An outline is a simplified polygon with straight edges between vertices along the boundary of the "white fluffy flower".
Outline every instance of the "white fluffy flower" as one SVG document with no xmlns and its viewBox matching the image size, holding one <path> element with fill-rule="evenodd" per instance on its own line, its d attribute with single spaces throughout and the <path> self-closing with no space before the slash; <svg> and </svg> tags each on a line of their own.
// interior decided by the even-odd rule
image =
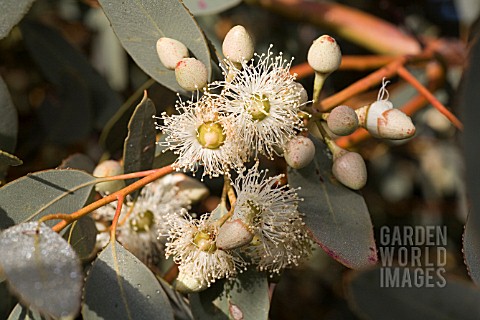
<svg viewBox="0 0 480 320">
<path fill-rule="evenodd" d="M 183 274 L 187 274 L 189 278 L 196 279 L 199 289 L 209 285 L 217 279 L 226 278 L 236 275 L 238 268 L 242 268 L 244 264 L 243 260 L 238 256 L 230 252 L 217 249 L 215 244 L 217 232 L 217 227 L 215 223 L 209 219 L 209 214 L 205 214 L 199 219 L 194 219 L 185 210 L 178 214 L 171 214 L 167 215 L 167 223 L 170 229 L 168 233 L 168 241 L 166 245 L 166 257 L 172 256 L 175 263 L 179 264 L 179 271 Z"/>
<path fill-rule="evenodd" d="M 232 115 L 235 119 L 237 133 L 245 142 L 254 155 L 263 154 L 270 158 L 292 138 L 296 135 L 296 131 L 302 129 L 302 122 L 299 115 L 302 92 L 294 82 L 295 76 L 290 74 L 291 61 L 289 62 L 283 58 L 282 54 L 275 56 L 269 50 L 267 54 L 257 55 L 250 61 L 243 61 L 241 70 L 237 69 L 233 63 L 228 60 L 224 61 L 225 65 L 221 65 L 226 77 L 225 81 L 218 81 L 211 84 L 210 89 L 221 88 L 222 92 L 218 95 L 222 103 L 220 108 L 224 112 Z"/>
<path fill-rule="evenodd" d="M 184 208 L 188 208 L 190 204 L 189 198 L 184 194 L 180 192 L 172 179 L 168 179 L 162 178 L 145 186 L 138 197 L 135 202 L 127 202 L 123 204 L 121 214 L 119 220 L 120 224 L 117 229 L 117 238 L 125 247 L 142 261 L 148 264 L 156 264 L 163 253 L 163 248 L 164 244 L 158 239 L 159 234 L 163 234 L 167 232 L 165 224 L 165 215 L 172 212 L 178 212 Z M 111 221 L 115 214 L 117 201 L 95 210 L 95 214 L 99 220 L 107 221 Z M 98 241 L 102 240 L 102 233 L 99 233 Z M 102 232 L 108 235 L 108 228 Z"/>
<path fill-rule="evenodd" d="M 223 116 L 216 107 L 217 100 L 209 96 L 204 96 L 199 99 L 197 94 L 197 102 L 192 101 L 183 102 L 180 98 L 177 102 L 176 108 L 181 113 L 169 116 L 164 113 L 158 119 L 163 120 L 163 124 L 157 122 L 156 127 L 166 134 L 165 142 L 158 142 L 179 156 L 172 166 L 187 171 L 196 172 L 199 165 L 203 165 L 204 169 L 203 175 L 216 176 L 228 174 L 229 170 L 241 166 L 243 162 L 244 150 L 233 129 L 234 125 L 231 118 Z"/>
<path fill-rule="evenodd" d="M 233 184 L 237 194 L 237 201 L 232 219 L 240 219 L 250 226 L 255 235 L 257 242 L 245 248 L 245 253 L 251 258 L 253 263 L 258 265 L 258 269 L 278 273 L 285 268 L 297 265 L 304 258 L 309 257 L 311 250 L 311 242 L 307 233 L 304 223 L 298 210 L 298 197 L 294 189 L 290 189 L 288 185 L 278 187 L 277 185 L 283 175 L 272 177 L 266 177 L 267 171 L 258 171 L 258 163 L 245 174 L 241 174 Z"/>
</svg>

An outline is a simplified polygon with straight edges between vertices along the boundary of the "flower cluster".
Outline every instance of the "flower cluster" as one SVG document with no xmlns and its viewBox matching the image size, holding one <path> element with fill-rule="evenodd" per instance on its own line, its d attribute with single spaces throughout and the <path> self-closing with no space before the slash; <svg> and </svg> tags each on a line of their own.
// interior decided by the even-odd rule
<svg viewBox="0 0 480 320">
<path fill-rule="evenodd" d="M 300 116 L 300 110 L 303 88 L 295 82 L 295 76 L 289 73 L 291 63 L 284 59 L 282 55 L 274 56 L 270 49 L 267 54 L 257 55 L 249 61 L 244 60 L 239 64 L 226 59 L 222 65 L 224 80 L 210 83 L 203 97 L 197 90 L 196 98 L 186 102 L 179 99 L 176 105 L 178 114 L 169 116 L 164 112 L 158 119 L 156 125 L 166 136 L 165 142 L 158 142 L 179 155 L 173 166 L 180 170 L 196 172 L 200 164 L 204 170 L 203 175 L 214 176 L 227 175 L 231 169 L 239 171 L 243 167 L 243 163 L 253 158 L 257 159 L 260 154 L 272 159 L 273 155 L 281 155 L 285 146 L 302 128 L 303 123 Z"/>
</svg>

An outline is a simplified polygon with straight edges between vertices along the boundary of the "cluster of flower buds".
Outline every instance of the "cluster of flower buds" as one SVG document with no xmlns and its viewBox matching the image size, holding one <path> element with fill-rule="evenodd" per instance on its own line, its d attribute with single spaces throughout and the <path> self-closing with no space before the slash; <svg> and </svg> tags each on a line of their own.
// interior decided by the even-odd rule
<svg viewBox="0 0 480 320">
<path fill-rule="evenodd" d="M 188 91 L 192 91 L 206 87 L 208 80 L 208 74 L 206 66 L 200 61 L 194 58 L 189 57 L 189 53 L 188 49 L 184 44 L 177 40 L 165 37 L 161 37 L 156 44 L 157 53 L 162 64 L 169 70 L 174 70 L 176 79 L 179 86 Z"/>
</svg>

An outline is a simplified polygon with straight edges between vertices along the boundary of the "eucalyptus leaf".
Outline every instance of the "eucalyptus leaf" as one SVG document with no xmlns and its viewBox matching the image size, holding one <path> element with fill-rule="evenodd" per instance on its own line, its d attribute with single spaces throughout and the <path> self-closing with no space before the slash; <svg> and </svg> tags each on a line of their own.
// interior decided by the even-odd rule
<svg viewBox="0 0 480 320">
<path fill-rule="evenodd" d="M 0 3 L 0 40 L 6 37 L 14 26 L 20 21 L 30 8 L 34 0 L 2 0 Z"/>
<path fill-rule="evenodd" d="M 37 219 L 47 214 L 62 213 L 71 213 L 81 208 L 86 202 L 94 185 L 89 182 L 95 181 L 94 177 L 82 171 L 74 170 L 46 170 L 27 175 L 11 182 L 0 189 L 0 230 L 21 222 L 33 219 Z"/>
<path fill-rule="evenodd" d="M 152 168 L 155 152 L 156 131 L 153 117 L 155 116 L 156 110 L 154 104 L 145 93 L 145 96 L 136 108 L 132 116 L 128 125 L 128 135 L 126 139 L 125 138 L 123 157 L 124 161 L 124 172 L 129 173 L 139 171 L 147 170 Z M 136 180 L 129 179 L 126 183 L 131 183 Z"/>
<path fill-rule="evenodd" d="M 18 158 L 15 156 L 4 151 L 0 150 L 0 165 L 15 166 L 17 166 L 23 164 L 23 161 Z"/>
<path fill-rule="evenodd" d="M 172 151 L 173 150 L 168 150 L 166 146 L 163 146 L 158 143 L 157 142 L 155 149 L 155 157 L 153 163 L 153 168 L 161 168 L 168 165 L 172 164 L 178 157 L 179 156 Z M 164 142 L 166 137 L 166 135 L 162 135 L 159 140 L 159 142 Z"/>
<path fill-rule="evenodd" d="M 156 51 L 156 43 L 159 38 L 166 37 L 175 39 L 183 43 L 197 59 L 203 62 L 207 69 L 209 79 L 211 74 L 210 52 L 203 33 L 189 12 L 179 0 L 165 0 L 161 1 L 149 0 L 124 0 L 121 6 L 114 0 L 100 0 L 99 2 L 111 23 L 116 34 L 123 46 L 137 64 L 151 77 L 168 88 L 182 94 L 187 94 L 176 82 L 174 71 L 166 69 L 160 61 Z"/>
<path fill-rule="evenodd" d="M 480 98 L 480 92 L 479 88 L 480 78 L 480 66 L 477 62 L 480 57 L 480 40 L 477 38 L 470 48 L 469 66 L 465 71 L 460 93 L 460 106 L 462 111 L 464 127 L 463 136 L 463 141 L 465 157 L 466 169 L 465 179 L 468 193 L 471 197 L 469 199 L 470 209 L 467 220 L 463 240 L 465 261 L 471 277 L 477 285 L 480 285 L 480 200 L 476 195 L 480 193 L 480 170 L 478 170 L 478 160 L 480 156 L 480 150 L 477 146 L 480 138 L 480 132 L 478 129 L 478 119 L 480 119 L 480 111 L 476 106 Z"/>
<path fill-rule="evenodd" d="M 94 170 L 95 168 L 95 164 L 91 158 L 84 154 L 78 153 L 76 153 L 69 156 L 66 159 L 65 158 L 57 169 L 75 169 L 84 171 L 91 174 Z"/>
<path fill-rule="evenodd" d="M 480 290 L 469 283 L 449 278 L 444 281 L 433 276 L 429 281 L 433 284 L 438 281 L 446 286 L 437 286 L 429 287 L 425 286 L 413 287 L 404 286 L 388 287 L 382 286 L 382 269 L 377 268 L 356 274 L 348 282 L 348 291 L 349 301 L 355 311 L 364 318 L 375 320 L 387 318 L 391 320 L 409 319 L 413 320 L 434 319 L 473 319 L 480 319 Z M 413 276 L 415 269 L 410 269 Z M 399 270 L 406 270 L 404 267 Z"/>
<path fill-rule="evenodd" d="M 2 78 L 0 76 L 0 145 L 0 149 L 12 154 L 15 150 L 17 140 L 18 126 L 18 118 L 16 109 L 13 103 L 6 85 Z M 1 11 L 1 7 L 5 4 L 0 4 L 0 13 Z M 4 21 L 0 20 L 1 21 L 0 25 L 4 23 Z"/>
<path fill-rule="evenodd" d="M 76 252 L 80 259 L 84 259 L 89 258 L 95 248 L 96 242 L 97 231 L 96 227 L 95 222 L 92 218 L 88 216 L 84 216 L 71 224 L 63 236 L 67 242 L 71 245 Z"/>
<path fill-rule="evenodd" d="M 168 298 L 163 289 L 151 271 L 137 258 L 118 243 L 110 243 L 100 254 L 94 263 L 87 277 L 84 292 L 84 302 L 82 308 L 83 319 L 114 319 L 118 320 L 127 319 L 173 319 L 173 312 L 169 304 Z"/>
<path fill-rule="evenodd" d="M 160 278 L 159 282 L 163 288 L 169 300 L 174 313 L 175 320 L 192 320 L 194 319 L 187 299 L 180 293 L 171 287 L 167 282 Z"/>
<path fill-rule="evenodd" d="M 242 0 L 184 0 L 183 2 L 193 15 L 198 16 L 202 15 L 217 14 L 221 12 L 231 8 L 239 4 Z"/>
<path fill-rule="evenodd" d="M 35 222 L 29 222 L 14 226 L 0 233 L 0 267 L 3 271 L 11 288 L 23 303 L 32 306 L 42 313 L 56 318 L 65 317 L 75 317 L 80 307 L 83 276 L 80 262 L 75 252 L 63 238 L 44 224 L 39 224 Z"/>
<path fill-rule="evenodd" d="M 36 311 L 30 310 L 30 309 L 18 303 L 12 311 L 9 316 L 7 320 L 45 320 L 45 318 L 40 315 L 41 314 Z"/>
<path fill-rule="evenodd" d="M 360 194 L 345 187 L 335 180 L 331 172 L 332 162 L 325 145 L 317 139 L 311 137 L 315 145 L 316 151 L 314 160 L 306 167 L 299 170 L 288 168 L 288 180 L 290 185 L 295 188 L 302 187 L 297 192 L 299 197 L 304 199 L 299 204 L 299 211 L 305 214 L 304 219 L 307 226 L 311 231 L 315 241 L 332 257 L 349 268 L 357 269 L 377 263 L 377 257 L 372 224 L 367 207 L 363 198 Z"/>
<path fill-rule="evenodd" d="M 199 320 L 220 319 L 232 319 L 236 320 L 245 319 L 255 319 L 257 320 L 268 319 L 269 307 L 268 284 L 266 275 L 252 270 L 247 270 L 236 277 L 227 281 L 220 281 L 215 283 L 211 287 L 204 291 L 190 295 L 190 300 L 192 311 L 194 318 Z"/>
<path fill-rule="evenodd" d="M 86 58 L 79 51 L 74 48 L 56 31 L 42 24 L 38 23 L 23 21 L 20 25 L 24 42 L 32 57 L 42 71 L 46 78 L 58 88 L 63 88 L 66 71 L 71 76 L 75 76 L 79 82 L 85 84 L 89 92 L 91 113 L 93 113 L 95 128 L 101 130 L 105 124 L 114 114 L 121 104 L 121 98 L 116 92 L 112 90 L 105 79 L 96 72 Z"/>
<path fill-rule="evenodd" d="M 7 283 L 1 274 L 0 276 L 0 319 L 7 319 L 8 315 L 9 315 L 16 304 L 17 303 L 17 299 L 13 296 L 12 295 L 8 289 Z"/>
</svg>

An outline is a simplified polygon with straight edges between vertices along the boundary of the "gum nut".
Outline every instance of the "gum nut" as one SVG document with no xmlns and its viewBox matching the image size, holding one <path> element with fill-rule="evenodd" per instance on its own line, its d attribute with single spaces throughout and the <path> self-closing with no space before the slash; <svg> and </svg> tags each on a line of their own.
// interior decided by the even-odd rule
<svg viewBox="0 0 480 320">
<path fill-rule="evenodd" d="M 156 47 L 157 53 L 161 62 L 167 69 L 174 70 L 176 66 L 181 59 L 189 57 L 189 53 L 187 47 L 182 43 L 174 39 L 163 37 L 157 40 Z"/>
<path fill-rule="evenodd" d="M 416 130 L 411 118 L 404 113 L 398 109 L 391 109 L 384 112 L 381 117 L 378 118 L 378 134 L 381 138 L 394 140 L 398 140 L 410 138 L 414 135 Z"/>
<path fill-rule="evenodd" d="M 324 74 L 329 74 L 337 70 L 340 65 L 342 56 L 341 53 L 340 48 L 334 38 L 327 35 L 323 35 L 315 40 L 309 49 L 307 56 L 308 63 L 315 71 Z"/>
<path fill-rule="evenodd" d="M 107 160 L 100 163 L 93 171 L 93 175 L 100 178 L 112 176 L 119 175 L 123 173 L 123 169 L 121 164 L 117 161 L 113 160 Z M 95 188 L 97 192 L 112 193 L 117 191 L 123 188 L 125 184 L 123 180 L 112 181 L 104 182 L 96 184 Z"/>
<path fill-rule="evenodd" d="M 237 25 L 230 30 L 225 37 L 222 46 L 222 51 L 225 57 L 231 61 L 237 63 L 241 63 L 242 61 L 249 60 L 253 57 L 254 51 L 254 47 L 253 42 L 251 37 L 244 27 L 240 25 Z"/>
<path fill-rule="evenodd" d="M 194 267 L 190 268 L 183 268 L 179 272 L 178 276 L 176 280 L 175 289 L 180 292 L 185 294 L 189 293 L 198 292 L 204 290 L 208 287 L 207 283 L 202 284 L 200 280 L 194 276 L 196 271 L 191 269 Z"/>
<path fill-rule="evenodd" d="M 333 109 L 329 115 L 327 119 L 327 124 L 330 131 L 336 135 L 343 136 L 349 135 L 355 131 L 358 127 L 358 118 L 356 112 L 351 108 L 345 105 L 341 105 Z"/>
<path fill-rule="evenodd" d="M 193 91 L 197 89 L 202 89 L 207 85 L 208 77 L 208 73 L 206 68 L 204 64 L 200 61 L 194 58 L 184 58 L 178 62 L 175 69 L 175 73 L 176 79 L 179 85 L 184 89 L 188 91 Z"/>
<path fill-rule="evenodd" d="M 247 245 L 251 242 L 253 238 L 253 234 L 249 231 L 247 226 L 239 219 L 231 221 L 226 221 L 220 228 L 216 240 L 216 245 L 218 249 L 225 250 L 230 250 L 241 247 Z"/>
<path fill-rule="evenodd" d="M 313 143 L 309 138 L 302 136 L 296 136 L 288 142 L 285 148 L 284 158 L 289 166 L 295 169 L 300 169 L 306 167 L 313 159 L 315 155 L 315 147 Z"/>
<path fill-rule="evenodd" d="M 344 185 L 354 190 L 358 190 L 364 187 L 366 183 L 367 179 L 367 172 L 365 163 L 363 159 L 360 154 L 353 152 L 348 152 L 343 155 L 335 160 L 333 164 L 332 171 L 336 179 Z"/>
<path fill-rule="evenodd" d="M 303 105 L 307 103 L 308 101 L 308 94 L 303 85 L 297 82 L 293 82 L 295 86 L 295 89 L 298 93 L 299 91 L 299 105 Z"/>
</svg>

